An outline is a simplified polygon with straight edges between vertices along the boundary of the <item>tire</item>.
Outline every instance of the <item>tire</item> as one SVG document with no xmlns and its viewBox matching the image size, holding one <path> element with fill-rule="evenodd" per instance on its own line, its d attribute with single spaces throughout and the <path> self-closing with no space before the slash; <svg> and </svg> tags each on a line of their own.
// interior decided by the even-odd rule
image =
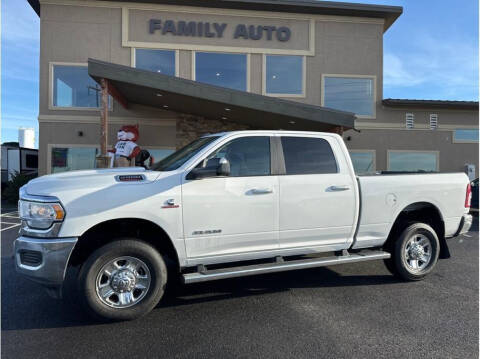
<svg viewBox="0 0 480 359">
<path fill-rule="evenodd" d="M 141 317 L 151 311 L 158 303 L 162 297 L 167 280 L 167 269 L 164 260 L 158 251 L 148 244 L 137 239 L 127 238 L 121 238 L 98 249 L 92 253 L 81 267 L 78 278 L 78 292 L 85 308 L 94 318 L 114 321 L 131 320 Z"/>
<path fill-rule="evenodd" d="M 417 281 L 422 279 L 433 270 L 438 260 L 440 249 L 439 239 L 436 233 L 432 227 L 424 223 L 414 223 L 408 225 L 402 232 L 391 248 L 393 249 L 392 256 L 390 260 L 385 261 L 388 270 L 401 279 L 409 281 Z"/>
</svg>

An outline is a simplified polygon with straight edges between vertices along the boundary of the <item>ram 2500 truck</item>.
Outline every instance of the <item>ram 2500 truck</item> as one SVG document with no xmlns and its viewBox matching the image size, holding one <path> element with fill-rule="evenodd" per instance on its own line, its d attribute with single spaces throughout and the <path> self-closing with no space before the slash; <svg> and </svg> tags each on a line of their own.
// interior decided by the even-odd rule
<svg viewBox="0 0 480 359">
<path fill-rule="evenodd" d="M 405 174 L 356 176 L 346 147 L 341 137 L 330 133 L 277 131 L 241 131 L 203 136 L 157 163 L 149 170 L 142 168 L 120 168 L 69 172 L 39 177 L 20 189 L 19 211 L 22 221 L 20 236 L 15 242 L 16 269 L 20 273 L 44 285 L 52 295 L 60 297 L 67 268 L 78 267 L 78 291 L 88 310 L 95 315 L 114 320 L 134 319 L 150 311 L 161 300 L 167 280 L 180 277 L 186 284 L 242 276 L 373 260 L 383 260 L 392 273 L 406 280 L 420 280 L 433 270 L 439 258 L 448 257 L 447 239 L 470 230 L 472 218 L 469 213 L 471 190 L 467 176 L 462 173 L 438 174 Z"/>
</svg>

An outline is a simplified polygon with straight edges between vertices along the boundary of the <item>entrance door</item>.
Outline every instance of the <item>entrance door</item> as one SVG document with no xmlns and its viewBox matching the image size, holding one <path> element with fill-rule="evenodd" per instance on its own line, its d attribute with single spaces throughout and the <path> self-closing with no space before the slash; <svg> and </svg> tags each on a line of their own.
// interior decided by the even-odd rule
<svg viewBox="0 0 480 359">
<path fill-rule="evenodd" d="M 281 140 L 285 162 L 286 175 L 279 177 L 280 203 L 280 229 L 279 238 L 280 248 L 310 247 L 317 246 L 338 246 L 344 244 L 352 237 L 356 211 L 356 202 L 354 180 L 349 172 L 345 158 L 335 157 L 332 147 L 340 154 L 344 151 L 332 137 L 306 137 L 282 136 Z"/>
<path fill-rule="evenodd" d="M 238 253 L 277 249 L 278 245 L 278 177 L 271 175 L 270 137 L 266 136 L 251 136 L 234 138 L 205 158 L 226 158 L 230 163 L 231 172 L 229 177 L 216 177 L 197 180 L 185 180 L 182 186 L 182 197 L 185 239 L 187 256 L 193 258 L 229 255 Z M 199 166 L 206 162 L 202 161 Z"/>
</svg>

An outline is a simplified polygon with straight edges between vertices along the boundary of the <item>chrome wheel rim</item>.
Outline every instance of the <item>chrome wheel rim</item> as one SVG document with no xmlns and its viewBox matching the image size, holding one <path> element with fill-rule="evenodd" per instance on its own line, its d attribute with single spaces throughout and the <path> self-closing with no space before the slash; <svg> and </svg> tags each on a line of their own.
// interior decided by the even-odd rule
<svg viewBox="0 0 480 359">
<path fill-rule="evenodd" d="M 96 278 L 96 293 L 101 302 L 111 307 L 118 308 L 125 308 L 130 307 L 140 302 L 148 292 L 151 282 L 151 276 L 147 265 L 141 260 L 137 258 L 129 256 L 121 256 L 110 261 L 101 268 Z"/>
<path fill-rule="evenodd" d="M 404 251 L 404 255 L 406 264 L 408 268 L 411 272 L 419 272 L 425 269 L 429 264 L 431 260 L 432 256 L 432 247 L 430 239 L 426 236 L 422 234 L 414 234 L 407 242 Z"/>
</svg>

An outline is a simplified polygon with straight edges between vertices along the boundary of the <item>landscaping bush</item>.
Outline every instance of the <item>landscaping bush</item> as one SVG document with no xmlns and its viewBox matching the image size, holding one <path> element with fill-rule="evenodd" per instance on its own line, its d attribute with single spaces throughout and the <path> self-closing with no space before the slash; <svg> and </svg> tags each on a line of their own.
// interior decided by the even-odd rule
<svg viewBox="0 0 480 359">
<path fill-rule="evenodd" d="M 19 189 L 24 185 L 37 176 L 37 173 L 31 174 L 23 174 L 15 171 L 15 173 L 10 181 L 8 181 L 7 186 L 2 194 L 2 198 L 6 200 L 7 202 L 12 203 L 16 203 L 19 198 Z"/>
</svg>

